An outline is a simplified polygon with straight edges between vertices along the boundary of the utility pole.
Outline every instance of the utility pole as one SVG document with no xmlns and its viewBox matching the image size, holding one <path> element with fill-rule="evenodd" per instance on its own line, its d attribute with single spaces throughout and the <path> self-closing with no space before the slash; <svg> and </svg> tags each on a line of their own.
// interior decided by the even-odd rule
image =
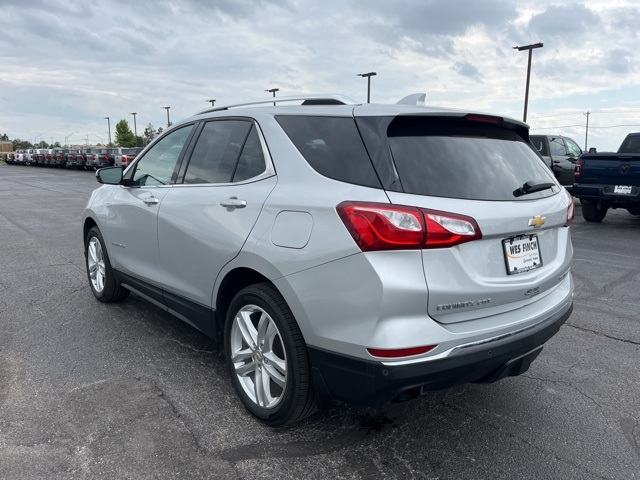
<svg viewBox="0 0 640 480">
<path fill-rule="evenodd" d="M 367 103 L 370 103 L 370 99 L 371 81 L 371 77 L 377 75 L 377 73 L 375 72 L 367 72 L 369 73 L 365 73 L 357 74 L 357 75 L 367 79 L 368 84 L 367 85 Z"/>
<path fill-rule="evenodd" d="M 279 90 L 279 88 L 271 88 L 273 89 L 268 89 L 264 91 L 272 93 L 274 98 L 275 98 L 277 90 L 278 92 Z M 274 101 L 273 105 L 276 106 L 276 102 Z"/>
<path fill-rule="evenodd" d="M 585 140 L 585 144 L 584 151 L 587 152 L 588 150 L 588 138 L 589 120 L 589 116 L 591 112 L 590 111 L 586 111 L 588 112 L 582 114 L 586 116 L 586 121 Z"/>
<path fill-rule="evenodd" d="M 169 109 L 172 107 L 168 106 L 166 106 L 161 108 L 166 109 L 167 115 L 167 128 L 171 127 L 170 126 L 169 111 Z"/>
<path fill-rule="evenodd" d="M 109 145 L 111 145 L 111 139 L 110 122 L 110 117 L 105 117 L 103 118 L 108 120 L 108 124 L 109 140 Z"/>
<path fill-rule="evenodd" d="M 208 99 L 210 100 L 206 100 L 206 102 L 210 102 L 212 107 L 214 106 L 216 99 Z"/>
<path fill-rule="evenodd" d="M 528 101 L 530 80 L 530 76 L 532 59 L 532 49 L 539 48 L 543 47 L 543 43 L 540 42 L 538 43 L 525 46 L 516 46 L 512 48 L 519 51 L 528 50 L 528 63 L 526 84 L 525 95 L 524 109 L 523 122 L 526 122 L 527 117 Z"/>
<path fill-rule="evenodd" d="M 134 132 L 136 143 L 136 147 L 138 146 L 137 143 L 137 131 L 136 118 L 137 112 L 132 112 L 129 114 L 133 115 L 134 121 Z"/>
</svg>

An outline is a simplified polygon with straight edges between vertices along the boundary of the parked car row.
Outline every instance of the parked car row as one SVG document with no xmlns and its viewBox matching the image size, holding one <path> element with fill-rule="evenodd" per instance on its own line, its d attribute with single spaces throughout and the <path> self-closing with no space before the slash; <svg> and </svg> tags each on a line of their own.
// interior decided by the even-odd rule
<svg viewBox="0 0 640 480">
<path fill-rule="evenodd" d="M 84 169 L 93 170 L 107 166 L 126 166 L 134 160 L 143 147 L 117 147 L 113 148 L 97 147 L 98 148 L 70 149 L 27 149 L 8 154 L 3 154 L 2 158 L 7 164 L 44 166 L 51 167 Z"/>
</svg>

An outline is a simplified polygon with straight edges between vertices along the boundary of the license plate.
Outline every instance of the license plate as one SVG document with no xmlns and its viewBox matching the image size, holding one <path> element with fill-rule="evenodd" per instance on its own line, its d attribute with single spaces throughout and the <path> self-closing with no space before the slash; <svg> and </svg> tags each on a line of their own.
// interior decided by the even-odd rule
<svg viewBox="0 0 640 480">
<path fill-rule="evenodd" d="M 535 233 L 530 235 L 526 235 L 504 239 L 503 243 L 507 273 L 511 275 L 522 273 L 538 268 L 543 265 L 538 241 L 538 237 Z"/>
<path fill-rule="evenodd" d="M 614 188 L 614 193 L 619 194 L 631 194 L 632 192 L 632 186 L 616 185 Z"/>
</svg>

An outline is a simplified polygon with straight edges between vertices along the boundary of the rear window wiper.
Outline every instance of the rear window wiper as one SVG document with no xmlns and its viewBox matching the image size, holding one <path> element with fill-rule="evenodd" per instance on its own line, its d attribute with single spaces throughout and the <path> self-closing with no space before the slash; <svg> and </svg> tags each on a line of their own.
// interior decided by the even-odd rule
<svg viewBox="0 0 640 480">
<path fill-rule="evenodd" d="M 539 181 L 534 180 L 526 182 L 520 187 L 513 191 L 513 195 L 516 197 L 519 197 L 523 195 L 548 189 L 557 185 L 553 182 L 545 181 Z"/>
</svg>

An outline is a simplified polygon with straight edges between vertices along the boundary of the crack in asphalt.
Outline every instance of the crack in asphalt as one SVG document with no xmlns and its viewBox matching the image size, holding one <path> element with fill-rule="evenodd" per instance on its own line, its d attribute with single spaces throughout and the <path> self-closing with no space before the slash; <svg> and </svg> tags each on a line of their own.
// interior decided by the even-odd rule
<svg viewBox="0 0 640 480">
<path fill-rule="evenodd" d="M 570 382 L 556 379 L 543 378 L 534 376 L 528 373 L 526 373 L 521 376 L 531 379 L 545 383 L 559 384 L 566 386 L 577 392 L 584 397 L 588 399 L 596 406 L 601 410 L 600 413 L 604 417 L 604 406 L 601 404 L 594 398 L 581 390 Z"/>
<path fill-rule="evenodd" d="M 222 450 L 216 453 L 221 459 L 235 463 L 247 460 L 275 458 L 302 458 L 335 452 L 344 448 L 353 446 L 366 437 L 366 434 L 359 430 L 354 430 L 353 432 L 333 439 L 332 443 L 321 445 L 316 440 L 292 442 L 284 444 L 265 444 L 261 442 L 246 444 Z"/>
<path fill-rule="evenodd" d="M 613 336 L 608 334 L 587 328 L 576 325 L 568 322 L 564 325 L 582 331 L 607 338 L 613 340 L 633 345 L 640 346 L 640 342 Z"/>
<path fill-rule="evenodd" d="M 455 405 L 444 402 L 438 401 L 437 404 L 451 409 L 471 419 L 479 422 L 486 426 L 534 449 L 544 455 L 548 455 L 560 462 L 576 468 L 603 480 L 608 480 L 608 477 L 605 477 L 591 470 L 583 465 L 570 460 L 559 457 L 554 451 L 545 449 L 527 440 L 527 438 L 519 436 L 503 429 L 487 420 L 477 415 L 472 415 L 467 411 Z"/>
<path fill-rule="evenodd" d="M 630 444 L 637 456 L 640 458 L 640 443 L 639 439 L 640 431 L 640 426 L 637 419 L 633 418 L 626 418 L 622 417 L 620 421 L 621 428 L 624 436 Z"/>
<path fill-rule="evenodd" d="M 582 308 L 587 311 L 591 313 L 597 313 L 601 314 L 606 317 L 612 317 L 636 322 L 640 322 L 640 310 L 636 312 L 632 310 L 632 313 L 629 315 L 609 310 L 605 310 L 597 307 L 588 302 L 581 299 L 575 299 L 574 303 Z M 619 308 L 625 308 L 618 305 L 616 306 Z M 598 302 L 599 304 L 602 302 Z"/>
<path fill-rule="evenodd" d="M 628 282 L 632 279 L 640 274 L 640 268 L 635 268 L 603 286 L 599 287 L 593 282 L 584 276 L 571 272 L 576 278 L 580 279 L 591 292 L 584 292 L 588 296 L 585 298 L 592 299 L 598 298 L 608 294 L 609 290 Z"/>
</svg>

